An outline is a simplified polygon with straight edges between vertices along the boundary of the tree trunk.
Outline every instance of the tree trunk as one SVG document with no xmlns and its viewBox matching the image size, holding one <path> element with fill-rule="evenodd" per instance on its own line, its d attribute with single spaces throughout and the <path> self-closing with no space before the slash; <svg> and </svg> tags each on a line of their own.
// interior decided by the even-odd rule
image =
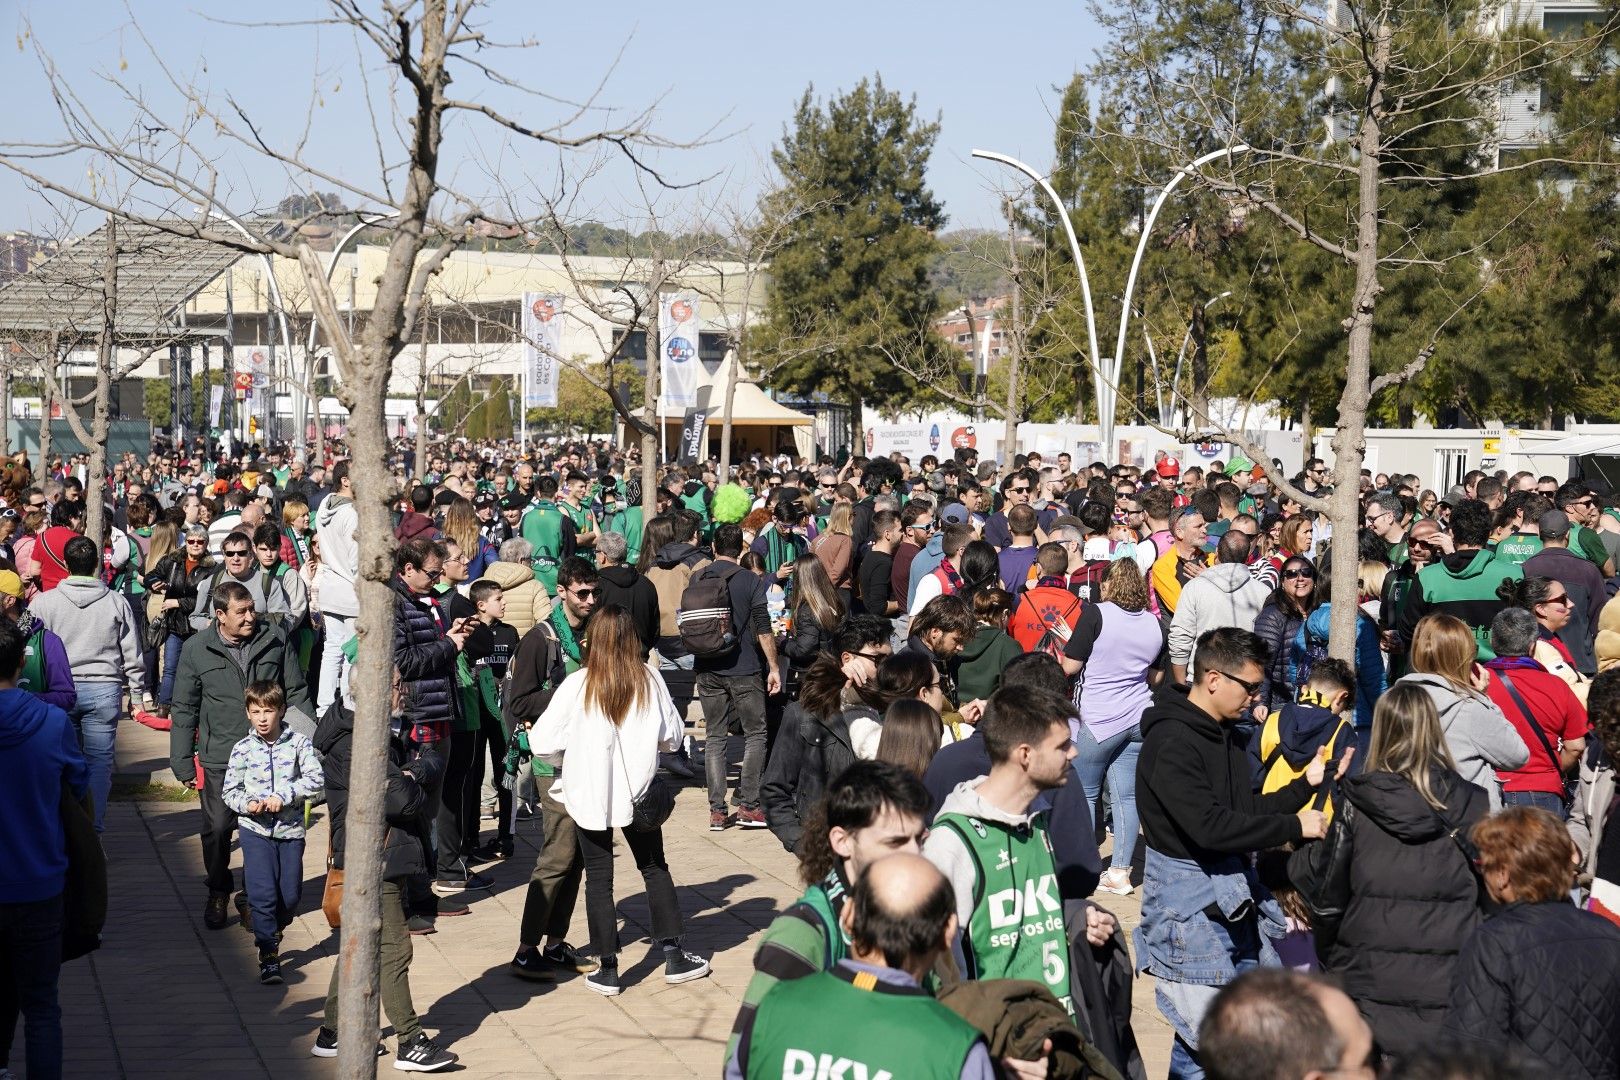
<svg viewBox="0 0 1620 1080">
<path fill-rule="evenodd" d="M 39 474 L 42 478 L 47 472 L 52 449 L 51 412 L 51 399 L 49 394 L 45 392 L 42 379 L 41 392 L 41 413 L 38 423 L 38 438 L 40 450 Z M 47 373 L 47 378 L 54 378 L 54 370 Z M 53 346 L 51 367 L 54 368 L 54 346 Z"/>
<path fill-rule="evenodd" d="M 1209 426 L 1208 362 L 1207 347 L 1207 326 L 1205 309 L 1203 303 L 1195 303 L 1192 310 L 1190 334 L 1192 352 L 1191 375 L 1191 401 L 1194 426 L 1202 430 Z"/>
<path fill-rule="evenodd" d="M 646 319 L 645 338 L 645 372 L 642 411 L 646 429 L 641 435 L 641 479 L 644 523 L 655 517 L 659 451 L 663 421 L 659 408 L 661 393 L 660 289 L 662 274 L 661 265 L 655 264 L 652 276 L 654 286 L 650 300 L 650 312 Z"/>
<path fill-rule="evenodd" d="M 1374 315 L 1381 288 L 1379 277 L 1379 171 L 1381 162 L 1384 79 L 1389 66 L 1391 29 L 1385 20 L 1374 29 L 1371 65 L 1372 84 L 1359 135 L 1357 238 L 1353 307 L 1348 321 L 1348 357 L 1345 383 L 1339 405 L 1334 439 L 1333 492 L 1328 502 L 1333 533 L 1330 575 L 1334 601 L 1331 612 L 1329 653 L 1353 664 L 1358 616 L 1359 552 L 1356 540 L 1359 523 L 1359 482 L 1365 447 L 1365 427 L 1370 395 Z"/>
<path fill-rule="evenodd" d="M 113 369 L 116 359 L 115 325 L 118 287 L 118 232 L 116 219 L 109 218 L 107 225 L 107 246 L 103 274 L 103 300 L 101 325 L 98 343 L 88 469 L 85 485 L 86 499 L 86 534 L 100 546 L 106 542 L 104 490 L 102 480 L 106 473 L 106 458 L 109 427 L 110 394 Z M 63 411 L 72 410 L 73 404 L 70 394 Z"/>
<path fill-rule="evenodd" d="M 419 318 L 420 330 L 416 402 L 415 463 L 415 477 L 419 479 L 427 475 L 428 434 L 427 430 L 426 387 L 429 371 L 427 348 L 427 312 L 425 306 Z"/>
<path fill-rule="evenodd" d="M 1015 235 L 1010 244 L 1010 269 L 1012 283 L 1010 333 L 1003 335 L 1009 346 L 1007 395 L 1005 405 L 1003 441 L 1003 459 L 1010 462 L 1016 452 L 1017 440 L 1017 427 L 1020 414 L 1019 403 L 1019 380 L 1024 329 L 1021 323 L 1021 284 L 1018 273 L 1018 253 Z"/>
<path fill-rule="evenodd" d="M 10 356 L 0 359 L 0 453 L 10 456 L 9 432 L 12 408 L 11 377 Z"/>
</svg>

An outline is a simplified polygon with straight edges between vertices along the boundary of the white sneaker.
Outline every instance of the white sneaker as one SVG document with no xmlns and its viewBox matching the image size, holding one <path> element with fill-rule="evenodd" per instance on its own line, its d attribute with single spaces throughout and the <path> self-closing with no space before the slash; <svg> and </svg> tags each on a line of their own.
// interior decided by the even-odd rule
<svg viewBox="0 0 1620 1080">
<path fill-rule="evenodd" d="M 1130 870 L 1111 868 L 1101 876 L 1097 887 L 1099 891 L 1122 896 L 1131 894 L 1135 889 L 1130 880 Z"/>
</svg>

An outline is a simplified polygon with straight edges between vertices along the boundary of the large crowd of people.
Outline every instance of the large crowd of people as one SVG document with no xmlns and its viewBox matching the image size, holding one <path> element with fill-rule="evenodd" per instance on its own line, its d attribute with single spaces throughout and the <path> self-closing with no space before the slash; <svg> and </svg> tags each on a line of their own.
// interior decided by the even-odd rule
<svg viewBox="0 0 1620 1080">
<path fill-rule="evenodd" d="M 401 1071 L 439 1071 L 457 1060 L 421 1026 L 410 996 L 411 936 L 438 932 L 514 853 L 517 823 L 537 819 L 543 842 L 528 885 L 510 973 L 614 996 L 628 991 L 613 893 L 615 833 L 641 876 L 666 984 L 704 979 L 710 962 L 687 947 L 663 835 L 683 783 L 705 787 L 709 831 L 768 830 L 798 860 L 805 893 L 763 932 L 721 1069 L 735 1078 L 1145 1076 L 1130 1020 L 1131 982 L 1145 972 L 1173 1037 L 1170 1076 L 1246 1080 L 1339 1076 L 1620 1078 L 1620 828 L 1610 831 L 1620 734 L 1620 498 L 1578 479 L 1475 471 L 1438 495 L 1412 474 L 1360 475 L 1361 526 L 1345 536 L 1250 464 L 1076 463 L 1071 456 L 752 457 L 722 477 L 712 463 L 661 467 L 649 502 L 637 454 L 602 442 L 518 445 L 451 440 L 423 462 L 396 448 L 393 677 L 383 859 L 380 997 Z M 9 461 L 0 516 L 0 1080 L 22 1018 L 29 1080 L 62 1076 L 58 970 L 81 951 L 74 836 L 104 828 L 121 721 L 167 729 L 175 779 L 198 792 L 204 926 L 250 928 L 265 985 L 282 982 L 281 935 L 301 904 L 306 830 L 327 828 L 333 873 L 344 868 L 360 547 L 351 464 L 332 443 L 325 461 L 286 447 L 157 447 L 89 477 L 85 458 Z M 1352 597 L 1329 581 L 1330 548 L 1350 543 L 1361 568 Z M 335 1057 L 339 1012 L 336 972 L 311 1052 Z M 1356 626 L 1350 655 L 1330 655 L 1331 614 L 1351 608 Z M 1142 917 L 1129 938 L 1104 902 L 1136 893 Z M 1311 457 L 1290 486 L 1326 496 L 1329 470 Z M 567 940 L 582 886 L 589 942 Z M 85 535 L 91 500 L 103 505 L 104 536 Z"/>
</svg>

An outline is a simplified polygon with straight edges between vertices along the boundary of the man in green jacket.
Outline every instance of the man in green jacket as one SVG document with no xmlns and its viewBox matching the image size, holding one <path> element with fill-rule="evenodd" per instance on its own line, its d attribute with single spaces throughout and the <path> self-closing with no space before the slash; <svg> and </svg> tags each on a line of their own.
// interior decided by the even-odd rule
<svg viewBox="0 0 1620 1080">
<path fill-rule="evenodd" d="M 850 942 L 850 955 L 830 969 L 776 985 L 746 1024 L 725 1068 L 726 1080 L 863 1076 L 876 1080 L 895 1077 L 987 1078 L 995 1074 L 980 1031 L 934 999 L 920 984 L 956 932 L 955 898 L 946 877 L 920 855 L 905 853 L 879 858 L 855 885 L 838 923 Z"/>
<path fill-rule="evenodd" d="M 533 546 L 533 574 L 554 598 L 557 590 L 557 568 L 561 560 L 574 553 L 575 527 L 572 520 L 558 507 L 556 500 L 558 485 L 554 477 L 545 474 L 535 481 L 536 498 L 524 513 L 520 525 L 520 535 Z"/>
<path fill-rule="evenodd" d="M 1521 568 L 1495 556 L 1486 549 L 1493 517 L 1483 502 L 1465 499 L 1453 509 L 1450 523 L 1452 551 L 1420 570 L 1404 598 L 1396 628 L 1403 646 L 1409 651 L 1417 623 L 1426 615 L 1435 612 L 1453 615 L 1468 625 L 1476 638 L 1479 660 L 1484 661 L 1494 657 L 1488 645 L 1489 627 L 1494 616 L 1508 604 L 1501 594 L 1502 583 L 1522 578 Z"/>
<path fill-rule="evenodd" d="M 223 783 L 232 748 L 248 733 L 244 696 L 248 684 L 267 680 L 282 686 L 286 696 L 288 725 L 307 735 L 313 731 L 307 685 L 297 651 L 282 629 L 258 619 L 251 594 L 241 583 L 225 579 L 212 594 L 213 621 L 185 642 L 175 678 L 171 711 L 171 767 L 182 784 L 195 789 L 199 787 L 192 757 L 195 752 L 203 770 L 201 838 L 208 894 L 203 921 L 212 930 L 226 925 L 226 909 L 235 881 L 230 865 L 231 841 L 237 818 L 223 802 Z"/>
</svg>

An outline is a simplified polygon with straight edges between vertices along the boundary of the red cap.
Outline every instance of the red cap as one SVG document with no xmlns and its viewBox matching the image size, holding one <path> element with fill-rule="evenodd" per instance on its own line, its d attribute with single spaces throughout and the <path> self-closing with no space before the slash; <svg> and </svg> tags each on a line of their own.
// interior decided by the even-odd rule
<svg viewBox="0 0 1620 1080">
<path fill-rule="evenodd" d="M 1168 456 L 1158 463 L 1156 469 L 1159 476 L 1164 477 L 1175 477 L 1180 475 L 1180 465 L 1176 458 L 1172 456 Z"/>
</svg>

